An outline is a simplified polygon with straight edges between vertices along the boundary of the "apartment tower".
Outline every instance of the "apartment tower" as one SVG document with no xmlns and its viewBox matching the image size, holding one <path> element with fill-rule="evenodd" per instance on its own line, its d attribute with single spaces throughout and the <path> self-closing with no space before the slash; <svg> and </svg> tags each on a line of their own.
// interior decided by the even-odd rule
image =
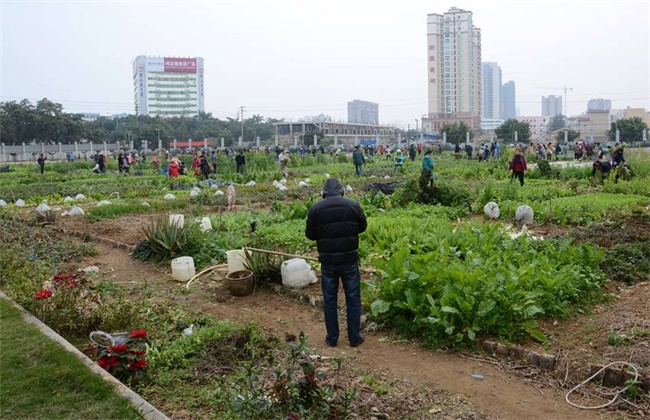
<svg viewBox="0 0 650 420">
<path fill-rule="evenodd" d="M 501 91 L 500 104 L 501 108 L 500 115 L 503 120 L 514 119 L 516 116 L 516 112 L 515 85 L 514 81 L 509 81 L 501 86 Z"/>
<path fill-rule="evenodd" d="M 480 127 L 481 109 L 481 32 L 473 24 L 472 12 L 453 7 L 444 14 L 428 14 L 427 20 L 428 76 L 428 117 L 423 119 L 423 128 L 428 131 L 438 131 L 442 124 L 463 121 L 476 130 Z"/>
<path fill-rule="evenodd" d="M 482 119 L 500 119 L 501 97 L 501 79 L 502 72 L 497 62 L 482 62 Z"/>
<path fill-rule="evenodd" d="M 562 114 L 562 96 L 549 95 L 548 97 L 542 97 L 542 116 L 554 117 Z"/>
</svg>

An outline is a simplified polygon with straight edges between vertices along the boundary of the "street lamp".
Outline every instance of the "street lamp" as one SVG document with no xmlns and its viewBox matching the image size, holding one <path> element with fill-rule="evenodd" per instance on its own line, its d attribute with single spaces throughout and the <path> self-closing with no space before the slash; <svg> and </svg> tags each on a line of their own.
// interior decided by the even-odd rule
<svg viewBox="0 0 650 420">
<path fill-rule="evenodd" d="M 240 107 L 241 115 L 241 140 L 242 144 L 240 146 L 244 145 L 243 144 L 244 138 L 244 106 L 242 106 Z"/>
</svg>

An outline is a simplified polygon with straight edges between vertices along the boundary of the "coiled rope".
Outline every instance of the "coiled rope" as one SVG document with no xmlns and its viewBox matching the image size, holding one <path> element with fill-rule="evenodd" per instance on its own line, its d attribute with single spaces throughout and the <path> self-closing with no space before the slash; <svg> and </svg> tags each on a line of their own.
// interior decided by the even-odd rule
<svg viewBox="0 0 650 420">
<path fill-rule="evenodd" d="M 569 395 L 583 386 L 599 375 L 602 372 L 609 367 L 615 365 L 626 365 L 632 368 L 635 374 L 634 382 L 638 381 L 639 375 L 638 370 L 633 364 L 626 362 L 620 361 L 612 362 L 604 366 L 595 373 L 581 383 L 574 387 L 566 394 L 565 398 L 568 403 L 573 406 L 577 408 L 584 409 L 597 409 L 604 408 L 614 403 L 621 394 L 629 389 L 631 385 L 629 385 L 622 389 L 612 394 L 606 393 L 601 394 L 606 396 L 610 395 L 614 395 L 612 399 L 606 403 L 596 406 L 584 406 L 577 404 L 573 402 L 569 399 Z"/>
</svg>

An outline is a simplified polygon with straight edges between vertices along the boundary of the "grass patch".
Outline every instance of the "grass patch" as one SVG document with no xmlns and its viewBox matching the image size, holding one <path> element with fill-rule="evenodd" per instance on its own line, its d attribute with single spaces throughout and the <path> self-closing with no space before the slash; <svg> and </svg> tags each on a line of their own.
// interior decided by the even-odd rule
<svg viewBox="0 0 650 420">
<path fill-rule="evenodd" d="M 133 409 L 125 398 L 119 397 L 111 386 L 98 376 L 92 373 L 83 363 L 38 331 L 38 329 L 22 320 L 20 313 L 7 302 L 0 299 L 0 333 L 2 340 L 0 355 L 0 418 L 11 418 L 49 419 L 56 418 L 79 419 L 104 418 L 135 419 L 141 418 Z"/>
</svg>

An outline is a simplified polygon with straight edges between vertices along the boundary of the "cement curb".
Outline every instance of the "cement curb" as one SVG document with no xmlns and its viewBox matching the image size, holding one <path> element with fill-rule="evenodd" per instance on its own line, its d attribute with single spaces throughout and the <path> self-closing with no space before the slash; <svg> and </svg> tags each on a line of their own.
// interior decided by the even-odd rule
<svg viewBox="0 0 650 420">
<path fill-rule="evenodd" d="M 122 396 L 128 399 L 137 412 L 146 420 L 169 420 L 169 418 L 140 396 L 96 364 L 70 343 L 50 328 L 28 312 L 3 292 L 0 290 L 0 297 L 13 305 L 21 314 L 24 320 L 29 323 L 34 325 L 45 335 L 56 342 L 74 355 L 92 371 L 114 387 L 118 395 Z"/>
</svg>

